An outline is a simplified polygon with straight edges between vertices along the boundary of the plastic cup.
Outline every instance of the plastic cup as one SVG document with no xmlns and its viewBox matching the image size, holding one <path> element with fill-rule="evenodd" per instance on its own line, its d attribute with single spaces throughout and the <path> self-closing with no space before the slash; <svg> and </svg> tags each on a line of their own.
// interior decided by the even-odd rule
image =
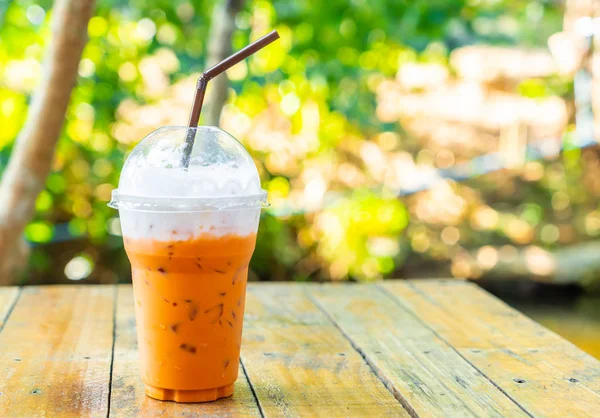
<svg viewBox="0 0 600 418">
<path fill-rule="evenodd" d="M 192 128 L 196 137 L 188 169 L 182 167 L 181 158 L 188 127 L 164 127 L 148 135 L 130 154 L 122 171 L 118 189 L 114 191 L 110 206 L 119 210 L 126 252 L 131 263 L 142 380 L 146 386 L 146 394 L 152 398 L 182 402 L 206 402 L 231 395 L 238 372 L 248 267 L 254 249 L 261 208 L 266 204 L 266 192 L 262 190 L 255 164 L 243 146 L 227 133 L 214 127 Z"/>
</svg>

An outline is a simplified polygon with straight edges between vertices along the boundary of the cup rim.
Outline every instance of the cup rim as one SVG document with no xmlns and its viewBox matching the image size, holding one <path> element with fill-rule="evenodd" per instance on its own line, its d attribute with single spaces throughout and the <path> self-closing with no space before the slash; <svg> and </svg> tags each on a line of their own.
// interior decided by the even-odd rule
<svg viewBox="0 0 600 418">
<path fill-rule="evenodd" d="M 260 193 L 241 196 L 224 196 L 188 197 L 142 196 L 120 193 L 118 189 L 112 190 L 112 199 L 107 205 L 113 209 L 124 210 L 162 212 L 190 212 L 231 210 L 240 209 L 252 209 L 268 207 L 267 192 L 262 189 Z"/>
</svg>

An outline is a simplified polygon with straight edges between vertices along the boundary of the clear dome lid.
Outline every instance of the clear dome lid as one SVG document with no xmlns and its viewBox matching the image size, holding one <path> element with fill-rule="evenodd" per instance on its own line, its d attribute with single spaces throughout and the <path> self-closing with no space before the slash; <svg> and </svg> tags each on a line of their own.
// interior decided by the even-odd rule
<svg viewBox="0 0 600 418">
<path fill-rule="evenodd" d="M 236 208 L 253 208 L 266 206 L 266 191 L 261 189 L 259 175 L 253 160 L 247 151 L 233 136 L 218 128 L 205 126 L 194 128 L 168 126 L 161 128 L 151 133 L 138 144 L 127 158 L 121 173 L 118 189 L 114 190 L 109 206 L 119 209 L 170 211 L 222 210 Z M 191 133 L 195 139 L 187 169 L 182 162 L 186 138 Z"/>
</svg>

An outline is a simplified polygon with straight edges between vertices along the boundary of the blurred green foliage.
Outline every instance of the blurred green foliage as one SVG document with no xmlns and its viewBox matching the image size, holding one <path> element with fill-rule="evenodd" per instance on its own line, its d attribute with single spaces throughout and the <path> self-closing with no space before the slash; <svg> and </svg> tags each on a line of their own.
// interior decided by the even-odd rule
<svg viewBox="0 0 600 418">
<path fill-rule="evenodd" d="M 376 115 L 376 87 L 381 80 L 394 77 L 402 64 L 412 62 L 447 64 L 450 50 L 472 43 L 544 46 L 548 37 L 561 28 L 562 13 L 554 2 L 503 0 L 420 0 L 414 1 L 318 0 L 250 0 L 236 19 L 233 46 L 235 50 L 274 27 L 283 35 L 281 41 L 249 60 L 245 73 L 231 74 L 233 94 L 229 103 L 239 113 L 252 120 L 276 101 L 295 135 L 306 125 L 304 110 L 308 102 L 318 110 L 318 143 L 291 161 L 284 170 L 272 161 L 278 154 L 274 148 L 254 146 L 252 141 L 241 137 L 258 162 L 264 186 L 276 200 L 283 201 L 308 186 L 307 176 L 315 166 L 335 171 L 348 162 L 344 169 L 358 168 L 363 179 L 359 188 L 330 181 L 326 188 L 341 195 L 333 203 L 302 212 L 264 213 L 252 271 L 261 279 L 302 280 L 349 277 L 366 281 L 396 272 L 410 253 L 421 258 L 413 243 L 440 232 L 410 220 L 409 211 L 401 200 L 385 198 L 376 179 L 360 161 L 354 162 L 353 149 L 385 132 L 404 133 L 401 124 L 382 122 Z M 65 282 L 64 269 L 74 260 L 93 264 L 88 281 L 107 282 L 130 277 L 114 210 L 106 206 L 125 157 L 134 145 L 119 134 L 119 108 L 127 99 L 140 106 L 159 102 L 165 93 L 161 83 L 173 84 L 204 68 L 213 1 L 99 0 L 96 15 L 89 23 L 89 43 L 85 49 L 64 130 L 57 149 L 54 170 L 36 204 L 37 214 L 24 233 L 34 247 L 28 279 L 32 282 Z M 25 119 L 28 102 L 42 73 L 41 61 L 50 36 L 51 1 L 12 0 L 4 3 L 0 20 L 0 170 L 8 162 L 12 144 Z M 570 181 L 578 166 L 569 162 L 574 156 L 567 153 L 564 164 L 548 170 L 565 170 L 564 180 L 552 177 L 520 202 L 520 218 L 532 226 L 543 223 L 549 194 L 562 190 L 555 182 Z M 518 92 L 527 97 L 569 94 L 569 87 L 559 81 L 534 79 L 521 82 Z M 416 155 L 419 148 L 404 137 L 400 146 Z M 541 228 L 542 240 L 554 232 Z M 572 200 L 576 200 L 578 185 L 573 184 Z M 442 249 L 432 252 L 434 259 L 446 251 Z"/>
</svg>

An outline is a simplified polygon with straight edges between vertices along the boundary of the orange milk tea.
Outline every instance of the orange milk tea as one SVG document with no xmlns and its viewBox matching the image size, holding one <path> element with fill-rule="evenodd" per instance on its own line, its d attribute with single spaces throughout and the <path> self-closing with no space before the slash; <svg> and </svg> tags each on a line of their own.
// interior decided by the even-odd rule
<svg viewBox="0 0 600 418">
<path fill-rule="evenodd" d="M 238 371 L 248 266 L 255 246 L 256 237 L 254 233 L 244 236 L 229 234 L 218 236 L 207 233 L 188 239 L 164 241 L 149 239 L 125 239 L 125 247 L 131 263 L 135 300 L 135 307 L 142 378 L 146 385 L 146 391 L 149 396 L 162 400 L 189 401 L 207 401 L 231 395 Z"/>
<path fill-rule="evenodd" d="M 215 127 L 163 127 L 151 133 L 138 144 L 128 157 L 121 172 L 118 189 L 114 190 L 109 206 L 118 209 L 126 252 L 131 263 L 141 375 L 148 397 L 179 402 L 202 402 L 232 395 L 238 372 L 248 266 L 254 250 L 261 209 L 266 203 L 266 193 L 260 186 L 260 180 L 254 160 L 240 143 L 229 134 Z M 191 138 L 194 145 L 188 159 L 183 158 L 187 141 Z"/>
</svg>

